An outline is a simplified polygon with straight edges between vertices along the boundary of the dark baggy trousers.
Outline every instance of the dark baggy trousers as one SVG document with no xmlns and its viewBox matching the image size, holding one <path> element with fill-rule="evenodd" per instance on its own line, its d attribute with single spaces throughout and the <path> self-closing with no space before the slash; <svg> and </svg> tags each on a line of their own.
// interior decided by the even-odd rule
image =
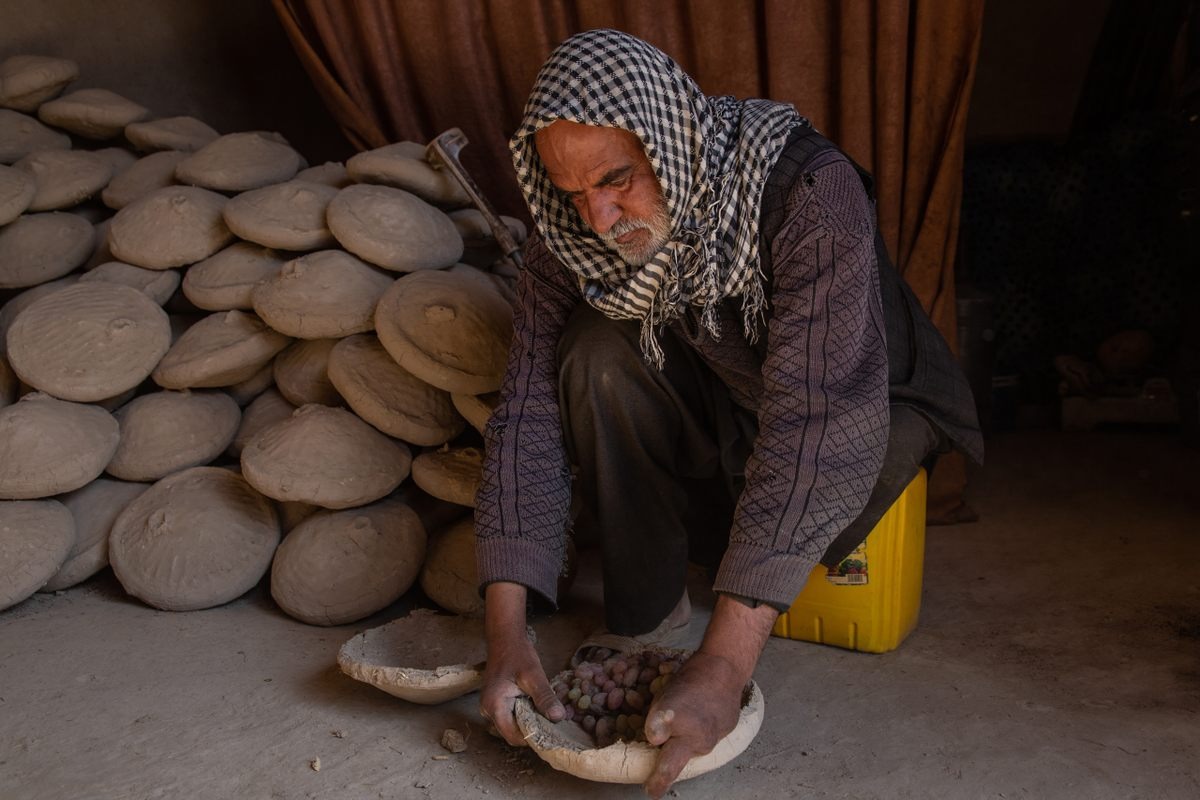
<svg viewBox="0 0 1200 800">
<path fill-rule="evenodd" d="M 688 559 L 710 568 L 717 566 L 726 546 L 746 461 L 756 433 L 754 415 L 732 403 L 727 388 L 692 349 L 667 330 L 661 338 L 666 360 L 662 372 L 645 363 L 639 347 L 639 323 L 611 320 L 584 304 L 571 316 L 559 346 L 561 414 L 568 455 L 576 471 L 576 489 L 582 504 L 574 531 L 580 546 L 600 545 L 607 629 L 630 636 L 653 630 L 675 606 L 685 590 Z M 940 436 L 922 414 L 906 406 L 892 405 L 889 442 L 881 474 L 862 514 L 831 543 L 821 562 L 832 567 L 859 545 L 939 445 Z"/>
</svg>

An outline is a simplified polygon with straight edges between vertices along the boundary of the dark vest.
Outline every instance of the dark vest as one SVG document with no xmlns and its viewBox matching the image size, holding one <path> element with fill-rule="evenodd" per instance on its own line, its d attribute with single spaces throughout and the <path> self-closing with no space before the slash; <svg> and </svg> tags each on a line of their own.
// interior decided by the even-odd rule
<svg viewBox="0 0 1200 800">
<path fill-rule="evenodd" d="M 885 319 L 889 373 L 889 395 L 891 403 L 911 406 L 925 415 L 961 450 L 975 461 L 982 463 L 983 443 L 972 394 L 966 379 L 949 347 L 893 264 L 877 226 L 875 241 L 883 314 Z M 808 165 L 821 153 L 840 149 L 808 126 L 800 126 L 793 131 L 764 187 L 761 205 L 760 232 L 760 254 L 769 298 L 772 272 L 770 244 L 783 221 L 786 200 L 795 181 L 802 179 Z M 873 205 L 875 200 L 873 177 L 842 153 L 859 174 Z M 764 336 L 759 338 L 760 358 L 766 345 Z"/>
</svg>

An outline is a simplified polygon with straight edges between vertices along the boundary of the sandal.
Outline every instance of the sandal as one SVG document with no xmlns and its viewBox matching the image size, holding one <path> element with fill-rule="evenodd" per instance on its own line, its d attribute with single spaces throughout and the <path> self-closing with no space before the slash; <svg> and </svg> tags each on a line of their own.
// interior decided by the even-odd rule
<svg viewBox="0 0 1200 800">
<path fill-rule="evenodd" d="M 688 609 L 687 618 L 680 622 L 673 622 L 670 614 L 654 629 L 646 633 L 634 635 L 623 635 L 612 633 L 602 626 L 588 636 L 575 650 L 570 660 L 570 666 L 575 667 L 586 661 L 598 663 L 615 654 L 650 648 L 676 648 L 681 646 L 687 641 L 690 627 L 690 605 L 686 593 L 679 603 Z"/>
</svg>

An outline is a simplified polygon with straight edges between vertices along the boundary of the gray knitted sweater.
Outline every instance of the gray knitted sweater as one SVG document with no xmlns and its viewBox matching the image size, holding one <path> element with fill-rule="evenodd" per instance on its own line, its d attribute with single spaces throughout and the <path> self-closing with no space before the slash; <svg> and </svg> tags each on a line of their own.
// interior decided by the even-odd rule
<svg viewBox="0 0 1200 800">
<path fill-rule="evenodd" d="M 888 402 L 910 404 L 925 413 L 960 448 L 978 460 L 983 452 L 969 391 L 946 345 L 888 261 L 876 231 L 875 212 L 859 171 L 835 146 L 807 130 L 788 143 L 764 190 L 762 203 L 763 257 L 770 308 L 755 345 L 742 336 L 740 313 L 732 303 L 722 309 L 722 337 L 716 341 L 686 319 L 672 325 L 727 385 L 735 402 L 758 417 L 758 433 L 714 589 L 787 607 L 831 541 L 861 512 L 878 476 L 888 436 Z M 557 345 L 569 315 L 582 300 L 576 281 L 534 235 L 526 245 L 509 360 L 498 407 L 485 429 L 486 456 L 475 516 L 480 585 L 507 580 L 527 586 L 553 604 L 564 560 L 571 489 L 558 406 Z"/>
</svg>

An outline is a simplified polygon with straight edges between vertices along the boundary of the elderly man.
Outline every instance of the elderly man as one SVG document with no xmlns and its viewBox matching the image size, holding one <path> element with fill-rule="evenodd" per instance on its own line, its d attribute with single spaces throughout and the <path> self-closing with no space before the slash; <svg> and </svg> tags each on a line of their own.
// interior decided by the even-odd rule
<svg viewBox="0 0 1200 800">
<path fill-rule="evenodd" d="M 817 562 L 835 565 L 860 542 L 930 455 L 956 446 L 978 459 L 983 449 L 970 393 L 948 349 L 890 263 L 879 239 L 868 177 L 786 104 L 706 96 L 668 56 L 632 36 L 600 29 L 573 36 L 553 51 L 539 75 L 510 149 L 536 229 L 526 246 L 512 348 L 499 404 L 486 429 L 487 455 L 476 515 L 478 565 L 485 593 L 488 662 L 480 710 L 511 744 L 523 743 L 512 714 L 514 697 L 525 693 L 553 721 L 564 713 L 525 634 L 527 603 L 554 604 L 566 549 L 573 479 L 583 503 L 575 533 L 601 544 L 606 628 L 590 641 L 610 648 L 679 642 L 691 614 L 685 586 L 688 559 L 716 566 L 716 604 L 701 644 L 646 715 L 647 740 L 663 749 L 647 791 L 661 796 L 691 757 L 709 751 L 736 723 L 741 695 L 779 612 L 788 608 Z"/>
</svg>

